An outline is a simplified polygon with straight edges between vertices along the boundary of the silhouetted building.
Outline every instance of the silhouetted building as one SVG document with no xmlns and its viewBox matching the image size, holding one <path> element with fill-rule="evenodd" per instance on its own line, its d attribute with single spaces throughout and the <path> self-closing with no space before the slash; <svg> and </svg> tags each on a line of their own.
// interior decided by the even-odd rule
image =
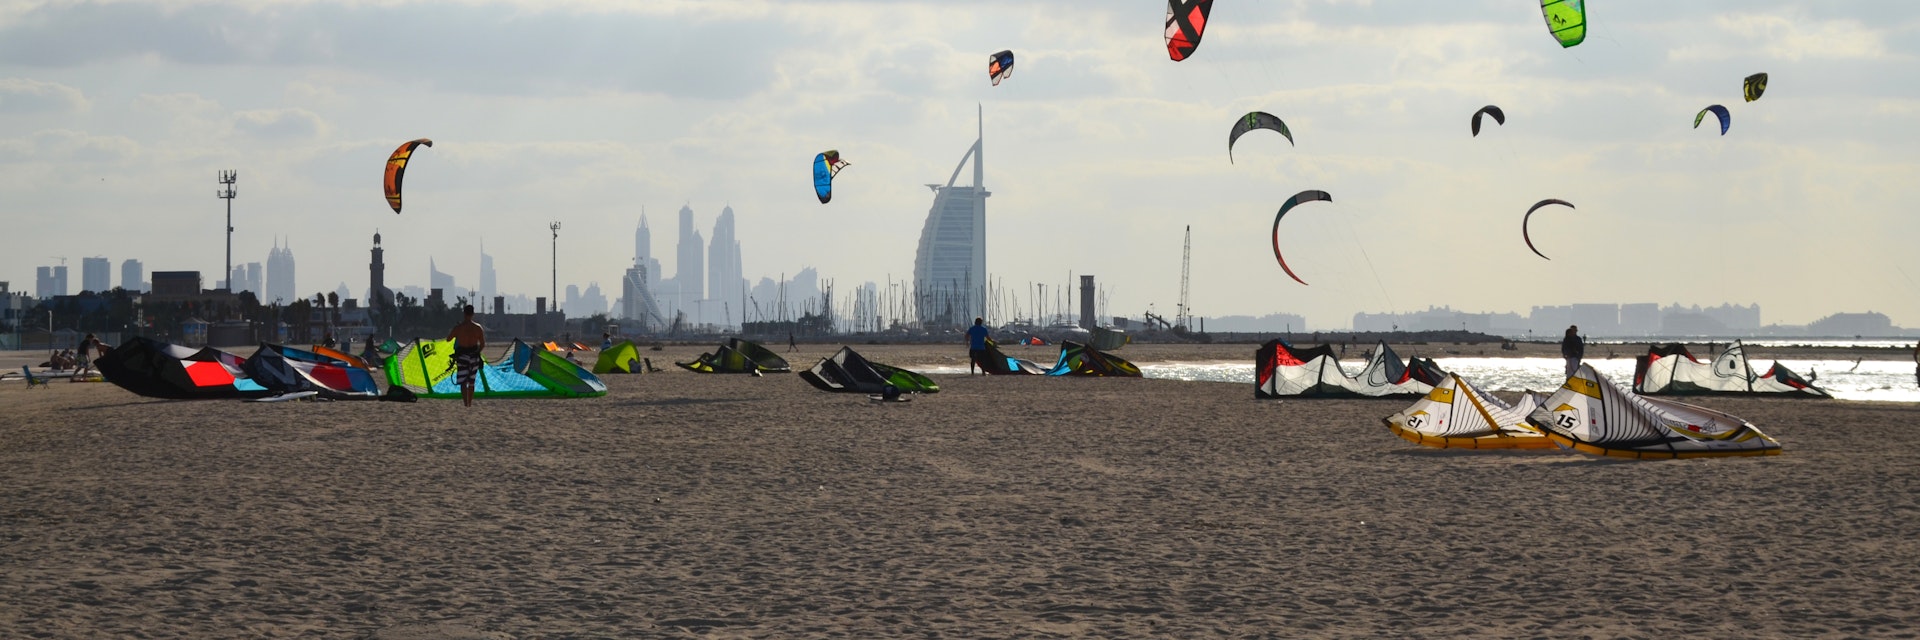
<svg viewBox="0 0 1920 640">
<path fill-rule="evenodd" d="M 977 140 L 964 156 L 945 185 L 929 184 L 935 196 L 921 234 L 915 258 L 914 279 L 916 316 L 922 324 L 955 326 L 971 323 L 971 318 L 984 316 L 987 278 L 985 245 L 986 239 L 985 200 L 990 194 L 984 187 L 983 154 L 984 130 L 982 113 Z M 956 187 L 955 182 L 970 159 L 973 167 L 973 180 L 970 186 Z"/>
<path fill-rule="evenodd" d="M 82 259 L 82 283 L 81 290 L 99 293 L 105 292 L 111 289 L 111 261 L 104 257 L 87 257 Z"/>
<path fill-rule="evenodd" d="M 290 304 L 301 298 L 297 285 L 295 260 L 289 246 L 281 247 L 277 241 L 267 257 L 264 293 L 261 299 L 262 303 Z"/>
<path fill-rule="evenodd" d="M 371 250 L 370 277 L 368 296 L 370 300 L 370 306 L 377 309 L 382 308 L 390 308 L 394 302 L 393 291 L 384 284 L 384 251 L 381 244 L 381 236 L 377 231 L 373 238 L 373 245 Z"/>
<path fill-rule="evenodd" d="M 128 259 L 122 262 L 121 271 L 121 287 L 130 292 L 143 292 L 148 288 L 145 282 L 145 276 L 143 263 L 136 259 Z"/>
<path fill-rule="evenodd" d="M 67 268 L 64 264 L 56 266 L 45 266 L 36 268 L 36 279 L 35 298 L 44 299 L 60 296 L 68 295 L 67 284 Z"/>
<path fill-rule="evenodd" d="M 715 224 L 708 255 L 708 279 L 707 296 L 718 308 L 732 311 L 708 315 L 730 322 L 743 321 L 743 302 L 745 286 L 740 245 L 736 238 L 735 215 L 730 206 L 723 209 Z"/>
</svg>

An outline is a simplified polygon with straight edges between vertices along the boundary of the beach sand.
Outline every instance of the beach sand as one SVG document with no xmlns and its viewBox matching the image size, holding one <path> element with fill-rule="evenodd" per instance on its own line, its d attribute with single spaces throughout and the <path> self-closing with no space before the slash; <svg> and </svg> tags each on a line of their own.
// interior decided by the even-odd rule
<svg viewBox="0 0 1920 640">
<path fill-rule="evenodd" d="M 700 376 L 670 366 L 703 349 L 674 346 L 648 355 L 665 374 L 609 377 L 607 398 L 418 403 L 149 401 L 103 383 L 0 384 L 0 636 L 27 638 L 345 637 L 378 639 L 609 637 L 1383 637 L 1916 637 L 1920 629 L 1920 408 L 1910 404 L 1713 398 L 1697 401 L 1747 418 L 1786 444 L 1782 457 L 1643 462 L 1560 454 L 1424 450 L 1392 436 L 1379 422 L 1408 400 L 1256 401 L 1248 385 L 1173 381 L 936 376 L 944 391 L 889 405 L 816 391 L 794 376 Z M 1120 353 L 1137 361 L 1251 359 L 1252 346 L 1133 345 Z M 858 346 L 872 360 L 900 364 L 965 364 L 957 347 Z M 803 345 L 796 369 L 838 346 Z M 1054 348 L 1010 350 L 1013 355 L 1051 362 Z"/>
</svg>

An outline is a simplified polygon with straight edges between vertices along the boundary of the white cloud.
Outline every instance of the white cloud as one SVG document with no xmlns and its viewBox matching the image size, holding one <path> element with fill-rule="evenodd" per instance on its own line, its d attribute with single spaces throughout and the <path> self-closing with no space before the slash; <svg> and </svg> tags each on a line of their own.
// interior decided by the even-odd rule
<svg viewBox="0 0 1920 640">
<path fill-rule="evenodd" d="M 118 136 L 99 136 L 71 130 L 50 130 L 35 133 L 25 138 L 0 139 L 0 162 L 46 164 L 53 163 L 106 164 L 121 163 L 132 159 L 140 153 L 142 147 L 133 140 Z"/>
<path fill-rule="evenodd" d="M 0 78 L 0 113 L 63 112 L 87 111 L 92 105 L 80 90 L 63 84 L 22 78 Z"/>
<path fill-rule="evenodd" d="M 264 138 L 280 138 L 303 139 L 321 137 L 326 131 L 327 125 L 323 119 L 313 112 L 297 108 L 238 111 L 233 114 L 232 123 L 235 130 L 241 134 Z"/>
</svg>

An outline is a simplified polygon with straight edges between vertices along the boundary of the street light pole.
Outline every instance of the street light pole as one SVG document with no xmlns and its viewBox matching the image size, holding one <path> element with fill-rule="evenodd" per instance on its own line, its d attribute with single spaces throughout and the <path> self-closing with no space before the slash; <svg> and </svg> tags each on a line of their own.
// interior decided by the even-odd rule
<svg viewBox="0 0 1920 640">
<path fill-rule="evenodd" d="M 551 305 L 551 309 L 558 311 L 560 302 L 557 293 L 557 239 L 558 231 L 562 226 L 560 222 L 555 221 L 550 223 L 549 227 L 552 232 L 552 243 L 553 247 L 552 262 L 552 279 L 550 295 Z"/>
<path fill-rule="evenodd" d="M 231 261 L 231 235 L 234 230 L 231 221 L 231 209 L 232 201 L 238 193 L 232 188 L 237 180 L 237 171 L 220 171 L 218 181 L 224 188 L 216 193 L 218 197 L 226 201 L 226 262 L 224 276 L 227 282 L 226 292 L 232 293 L 233 289 Z"/>
</svg>

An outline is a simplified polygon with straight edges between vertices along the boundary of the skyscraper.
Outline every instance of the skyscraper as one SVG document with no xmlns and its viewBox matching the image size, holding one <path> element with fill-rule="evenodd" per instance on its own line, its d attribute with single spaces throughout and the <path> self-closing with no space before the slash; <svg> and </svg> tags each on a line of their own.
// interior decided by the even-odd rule
<svg viewBox="0 0 1920 640">
<path fill-rule="evenodd" d="M 497 295 L 496 275 L 493 258 L 485 253 L 483 245 L 480 257 L 478 299 L 483 302 L 492 300 Z"/>
<path fill-rule="evenodd" d="M 636 243 L 635 264 L 645 267 L 649 279 L 646 283 L 650 292 L 657 292 L 663 277 L 660 261 L 651 252 L 651 235 L 647 219 L 643 208 L 643 213 L 636 231 Z"/>
<path fill-rule="evenodd" d="M 130 292 L 142 292 L 146 290 L 143 262 L 136 259 L 128 259 L 122 262 L 121 277 L 121 287 Z"/>
<path fill-rule="evenodd" d="M 708 255 L 708 297 L 713 300 L 720 309 L 731 309 L 727 314 L 714 316 L 730 323 L 743 316 L 742 299 L 745 283 L 742 268 L 741 250 L 735 234 L 735 217 L 731 206 L 724 208 L 716 221 Z"/>
<path fill-rule="evenodd" d="M 641 322 L 637 329 L 641 332 L 657 330 L 667 325 L 659 305 L 653 294 L 653 288 L 646 283 L 652 277 L 648 272 L 650 267 L 644 264 L 637 264 L 625 272 L 622 287 L 622 318 Z"/>
<path fill-rule="evenodd" d="M 64 264 L 57 266 L 45 266 L 36 268 L 36 280 L 35 297 L 42 299 L 67 295 L 67 268 Z"/>
<path fill-rule="evenodd" d="M 452 275 L 438 271 L 435 261 L 430 256 L 430 265 L 429 290 L 440 289 L 450 305 L 452 300 L 456 295 L 455 290 L 455 281 Z"/>
<path fill-rule="evenodd" d="M 696 322 L 701 322 L 697 302 L 705 298 L 704 265 L 704 241 L 693 222 L 693 211 L 689 205 L 682 208 L 679 213 L 679 239 L 676 249 L 676 270 L 671 291 L 672 307 L 667 313 L 685 312 Z"/>
<path fill-rule="evenodd" d="M 261 295 L 261 284 L 262 272 L 261 263 L 253 262 L 234 266 L 232 272 L 227 281 L 227 289 L 234 293 L 249 292 L 255 293 L 256 299 Z"/>
<path fill-rule="evenodd" d="M 111 261 L 104 257 L 87 257 L 82 259 L 82 283 L 81 290 L 98 293 L 105 292 L 111 289 Z"/>
<path fill-rule="evenodd" d="M 276 303 L 283 304 L 290 304 L 302 298 L 297 289 L 295 260 L 289 246 L 283 247 L 277 242 L 268 255 L 265 289 L 261 302 L 268 304 Z"/>
<path fill-rule="evenodd" d="M 914 270 L 916 315 L 923 324 L 954 326 L 970 324 L 972 318 L 984 316 L 986 280 L 985 239 L 985 200 L 990 194 L 984 187 L 983 156 L 984 128 L 981 113 L 977 140 L 961 160 L 946 185 L 929 184 L 935 195 L 919 241 Z M 972 186 L 956 187 L 954 183 L 970 159 L 973 167 Z"/>
</svg>

